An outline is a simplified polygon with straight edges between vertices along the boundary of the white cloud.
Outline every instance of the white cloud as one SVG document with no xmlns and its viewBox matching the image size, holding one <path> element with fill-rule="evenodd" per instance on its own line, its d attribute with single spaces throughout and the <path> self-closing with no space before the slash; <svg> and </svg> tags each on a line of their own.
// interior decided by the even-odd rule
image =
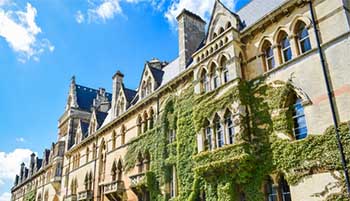
<svg viewBox="0 0 350 201">
<path fill-rule="evenodd" d="M 23 162 L 28 163 L 30 156 L 31 153 L 33 153 L 31 150 L 27 149 L 16 149 L 12 152 L 7 153 L 5 152 L 0 152 L 0 182 L 4 183 L 9 182 L 13 183 L 16 174 L 18 174 L 20 169 L 20 164 Z"/>
<path fill-rule="evenodd" d="M 0 195 L 0 201 L 10 201 L 11 199 L 11 194 L 8 192 L 4 192 L 4 193 Z"/>
<path fill-rule="evenodd" d="M 75 18 L 78 24 L 79 23 L 80 24 L 84 22 L 85 21 L 85 17 L 84 16 L 80 10 L 78 10 L 75 16 Z"/>
<path fill-rule="evenodd" d="M 2 152 L 0 151 L 0 186 L 2 185 L 11 186 L 14 180 L 16 174 L 18 174 L 20 169 L 20 165 L 23 161 L 27 164 L 28 164 L 31 152 L 32 153 L 33 153 L 31 150 L 27 149 L 16 149 L 12 152 L 6 153 L 7 152 Z M 11 193 L 9 192 L 5 192 L 1 194 L 0 195 L 0 201 L 10 201 L 11 199 Z"/>
<path fill-rule="evenodd" d="M 19 54 L 18 60 L 21 62 L 25 62 L 32 58 L 35 60 L 39 60 L 38 56 L 42 53 L 47 49 L 50 51 L 54 49 L 50 42 L 46 39 L 37 39 L 38 35 L 42 32 L 40 27 L 36 24 L 35 19 L 37 14 L 37 10 L 29 3 L 27 3 L 25 11 L 21 11 L 5 10 L 0 7 L 0 37 L 3 37 L 9 45 L 15 52 Z M 7 0 L 0 0 L 5 2 Z"/>
<path fill-rule="evenodd" d="M 22 137 L 18 137 L 20 138 L 16 138 L 16 142 L 25 142 L 25 139 Z"/>
<path fill-rule="evenodd" d="M 123 13 L 122 12 L 122 11 L 119 0 L 102 0 L 101 4 L 97 5 L 97 6 L 92 8 L 88 10 L 88 17 L 90 22 L 93 21 L 101 21 L 105 22 L 107 20 L 114 18 L 115 15 Z M 94 3 L 89 3 L 92 4 Z"/>
<path fill-rule="evenodd" d="M 204 20 L 208 21 L 212 11 L 215 1 L 216 0 L 177 0 L 172 2 L 172 3 L 166 12 L 165 15 L 168 21 L 172 26 L 176 26 L 177 21 L 176 18 L 184 8 L 198 15 L 204 19 Z M 234 0 L 222 0 L 222 3 L 230 9 L 234 8 Z"/>
</svg>

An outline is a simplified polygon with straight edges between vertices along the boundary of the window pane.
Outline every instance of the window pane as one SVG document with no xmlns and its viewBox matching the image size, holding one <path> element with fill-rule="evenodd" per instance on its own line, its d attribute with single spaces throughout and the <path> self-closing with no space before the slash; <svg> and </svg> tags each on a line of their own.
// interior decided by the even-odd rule
<svg viewBox="0 0 350 201">
<path fill-rule="evenodd" d="M 311 46 L 309 38 L 308 37 L 306 38 L 305 39 L 301 41 L 300 46 L 301 44 L 301 49 L 302 53 L 304 53 L 311 49 Z"/>
<path fill-rule="evenodd" d="M 284 62 L 288 62 L 287 61 L 291 60 L 292 56 L 292 53 L 290 48 L 286 48 L 288 49 L 283 50 L 283 54 Z"/>
<path fill-rule="evenodd" d="M 294 134 L 296 139 L 302 139 L 306 137 L 307 137 L 307 128 L 305 116 L 304 111 L 304 109 L 301 103 L 301 101 L 299 98 L 293 106 L 294 108 L 293 116 L 294 128 Z"/>
</svg>

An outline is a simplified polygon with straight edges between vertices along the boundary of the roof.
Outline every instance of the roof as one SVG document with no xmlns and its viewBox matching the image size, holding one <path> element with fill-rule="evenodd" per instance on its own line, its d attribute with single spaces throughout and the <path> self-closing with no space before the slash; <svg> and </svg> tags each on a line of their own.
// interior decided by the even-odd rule
<svg viewBox="0 0 350 201">
<path fill-rule="evenodd" d="M 80 124 L 82 133 L 82 139 L 85 139 L 87 137 L 88 133 L 89 123 L 88 123 L 81 121 L 80 120 Z"/>
<path fill-rule="evenodd" d="M 128 103 L 130 103 L 136 95 L 137 93 L 137 91 L 130 89 L 127 88 L 123 86 L 124 88 L 125 95 Z"/>
<path fill-rule="evenodd" d="M 94 89 L 79 85 L 76 85 L 76 89 L 77 101 L 79 108 L 86 111 L 90 111 L 91 108 L 93 104 L 93 100 L 97 97 L 98 92 L 99 91 Z M 106 93 L 106 97 L 107 97 L 110 102 L 112 98 L 112 94 L 108 93 Z"/>
<path fill-rule="evenodd" d="M 164 71 L 153 67 L 149 66 L 149 68 L 154 78 L 158 85 L 161 85 L 164 73 Z"/>
<path fill-rule="evenodd" d="M 108 113 L 96 111 L 96 117 L 98 125 L 100 126 L 104 123 L 103 122 L 107 116 L 108 114 Z"/>
<path fill-rule="evenodd" d="M 252 25 L 263 18 L 268 14 L 279 7 L 280 6 L 284 3 L 288 1 L 289 0 L 251 0 L 247 5 L 240 9 L 237 13 L 239 16 L 244 26 L 243 30 L 244 29 L 251 26 Z"/>
<path fill-rule="evenodd" d="M 36 162 L 37 171 L 38 170 L 41 168 L 43 160 L 38 158 Z"/>
</svg>

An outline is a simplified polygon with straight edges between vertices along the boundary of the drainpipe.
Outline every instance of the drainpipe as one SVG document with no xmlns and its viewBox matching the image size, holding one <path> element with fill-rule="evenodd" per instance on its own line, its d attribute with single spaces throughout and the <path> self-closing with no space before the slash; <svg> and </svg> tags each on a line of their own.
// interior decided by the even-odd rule
<svg viewBox="0 0 350 201">
<path fill-rule="evenodd" d="M 310 12 L 311 14 L 313 27 L 315 32 L 316 39 L 317 45 L 318 50 L 324 77 L 327 91 L 328 98 L 330 105 L 332 117 L 335 129 L 338 148 L 340 155 L 346 183 L 348 195 L 350 198 L 350 186 L 348 169 L 346 160 L 341 139 L 339 132 L 338 115 L 337 117 L 336 110 L 335 102 L 333 99 L 333 94 L 331 86 L 331 82 L 328 76 L 328 69 L 327 69 L 325 60 L 322 48 L 320 42 L 320 38 L 317 27 L 312 2 L 312 0 L 308 0 Z"/>
</svg>

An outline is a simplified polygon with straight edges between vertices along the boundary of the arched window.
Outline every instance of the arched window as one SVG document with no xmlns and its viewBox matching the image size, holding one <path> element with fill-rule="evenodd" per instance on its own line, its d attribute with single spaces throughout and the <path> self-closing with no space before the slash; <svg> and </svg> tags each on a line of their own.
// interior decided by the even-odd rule
<svg viewBox="0 0 350 201">
<path fill-rule="evenodd" d="M 228 139 L 228 144 L 233 144 L 234 142 L 235 133 L 234 126 L 232 118 L 232 114 L 229 112 L 227 112 L 225 116 L 225 126 Z"/>
<path fill-rule="evenodd" d="M 216 32 L 215 34 L 214 32 L 212 40 L 213 38 L 214 40 L 217 36 Z"/>
<path fill-rule="evenodd" d="M 140 115 L 138 115 L 136 125 L 137 123 L 137 134 L 140 135 L 141 135 L 142 131 L 141 124 L 142 126 L 142 119 Z"/>
<path fill-rule="evenodd" d="M 146 85 L 145 81 L 143 81 L 141 87 L 141 98 L 144 98 L 146 95 Z"/>
<path fill-rule="evenodd" d="M 206 92 L 210 91 L 210 83 L 206 70 L 203 69 L 202 74 L 201 72 L 201 77 L 202 89 L 205 93 Z"/>
<path fill-rule="evenodd" d="M 115 149 L 116 147 L 116 137 L 117 139 L 116 133 L 114 130 L 112 133 L 112 149 Z"/>
<path fill-rule="evenodd" d="M 223 146 L 224 144 L 224 133 L 222 124 L 221 124 L 219 116 L 216 116 L 214 122 L 215 120 L 215 126 L 217 146 L 219 148 Z"/>
<path fill-rule="evenodd" d="M 93 176 L 91 171 L 90 170 L 89 179 L 89 185 L 88 189 L 91 190 L 92 190 L 93 182 Z"/>
<path fill-rule="evenodd" d="M 280 54 L 282 57 L 282 62 L 286 62 L 292 59 L 292 53 L 289 39 L 287 33 L 283 32 L 281 32 L 279 36 L 279 40 L 278 41 L 280 48 Z"/>
<path fill-rule="evenodd" d="M 143 171 L 143 166 L 144 166 L 143 162 L 143 158 L 141 153 L 139 151 L 137 159 L 137 164 L 136 165 L 138 168 L 138 173 L 142 173 Z"/>
<path fill-rule="evenodd" d="M 270 70 L 274 68 L 275 66 L 275 62 L 273 50 L 271 43 L 267 41 L 266 40 L 263 46 L 263 47 L 262 51 L 263 49 L 265 64 L 266 70 Z"/>
<path fill-rule="evenodd" d="M 117 179 L 118 181 L 122 181 L 122 179 L 123 169 L 122 162 L 119 158 L 117 166 Z"/>
<path fill-rule="evenodd" d="M 124 145 L 125 143 L 125 139 L 126 129 L 124 125 L 122 125 L 121 130 L 121 145 Z"/>
<path fill-rule="evenodd" d="M 269 201 L 278 201 L 278 194 L 277 190 L 274 185 L 272 180 L 271 177 L 268 177 L 266 181 L 265 188 L 266 196 L 266 200 Z"/>
<path fill-rule="evenodd" d="M 220 27 L 218 33 L 218 35 L 222 34 L 224 32 L 224 28 L 222 27 Z"/>
<path fill-rule="evenodd" d="M 150 115 L 149 120 L 149 128 L 152 129 L 154 125 L 154 111 L 152 107 L 151 108 L 149 112 L 149 117 Z"/>
<path fill-rule="evenodd" d="M 111 173 L 112 177 L 112 181 L 115 181 L 117 177 L 117 165 L 115 160 L 112 165 Z"/>
<path fill-rule="evenodd" d="M 293 106 L 293 114 L 294 130 L 293 128 L 295 139 L 296 139 L 298 140 L 303 139 L 307 137 L 307 131 L 308 133 L 306 122 L 304 111 L 304 108 L 302 104 L 302 100 L 296 97 Z"/>
<path fill-rule="evenodd" d="M 283 201 L 291 201 L 290 187 L 289 186 L 287 182 L 283 176 L 282 175 L 279 181 L 279 187 L 281 195 Z"/>
<path fill-rule="evenodd" d="M 296 28 L 296 32 L 299 49 L 301 54 L 306 52 L 310 50 L 311 49 L 311 45 L 309 35 L 308 30 L 305 24 L 306 23 L 300 22 L 297 23 Z"/>
<path fill-rule="evenodd" d="M 98 170 L 99 174 L 99 181 L 104 181 L 105 176 L 106 160 L 106 151 L 107 153 L 105 141 L 104 142 L 103 138 L 99 148 L 99 172 Z"/>
<path fill-rule="evenodd" d="M 229 72 L 227 66 L 227 59 L 224 55 L 221 60 L 220 64 L 222 68 L 223 78 L 223 82 L 226 83 L 229 81 Z"/>
<path fill-rule="evenodd" d="M 148 115 L 146 111 L 145 111 L 143 115 L 143 133 L 147 132 L 148 128 Z"/>
<path fill-rule="evenodd" d="M 89 175 L 87 172 L 84 179 L 84 182 L 85 190 L 88 190 L 89 186 Z"/>
<path fill-rule="evenodd" d="M 208 147 L 207 146 L 208 150 L 212 150 L 213 149 L 212 138 L 212 129 L 211 129 L 209 121 L 206 121 L 206 122 L 205 126 L 206 124 L 205 130 L 204 130 L 207 143 Z"/>
<path fill-rule="evenodd" d="M 212 76 L 213 89 L 215 89 L 219 87 L 220 85 L 220 78 L 217 66 L 215 63 L 212 63 L 209 69 L 210 69 L 210 73 Z"/>
<path fill-rule="evenodd" d="M 152 94 L 152 84 L 151 77 L 149 77 L 147 81 L 146 90 L 146 96 L 150 94 L 151 92 Z"/>
<path fill-rule="evenodd" d="M 240 70 L 241 68 L 242 79 L 246 79 L 246 70 L 242 53 L 240 53 L 239 56 Z"/>
<path fill-rule="evenodd" d="M 96 145 L 97 144 L 93 143 L 93 151 L 92 149 L 93 155 L 93 159 L 96 159 L 96 155 L 97 151 L 96 149 Z"/>
<path fill-rule="evenodd" d="M 232 26 L 231 23 L 232 22 L 228 22 L 226 25 L 226 29 L 230 28 Z"/>
</svg>

